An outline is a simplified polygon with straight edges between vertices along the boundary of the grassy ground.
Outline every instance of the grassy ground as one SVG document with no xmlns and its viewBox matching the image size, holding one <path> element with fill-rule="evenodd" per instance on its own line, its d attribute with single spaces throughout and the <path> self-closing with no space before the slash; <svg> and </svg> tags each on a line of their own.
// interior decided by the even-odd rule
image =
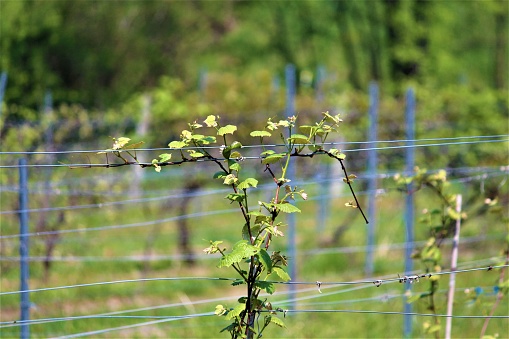
<svg viewBox="0 0 509 339">
<path fill-rule="evenodd" d="M 126 256 L 150 254 L 155 255 L 179 254 L 177 226 L 174 221 L 153 225 L 65 234 L 61 236 L 54 252 L 54 258 L 75 256 L 76 262 L 53 262 L 49 276 L 45 276 L 42 263 L 32 262 L 30 268 L 30 289 L 128 279 L 159 277 L 235 277 L 233 270 L 215 268 L 216 259 L 199 257 L 193 266 L 172 258 L 147 262 L 125 260 Z M 182 280 L 123 283 L 31 293 L 31 319 L 85 316 L 130 309 L 160 307 L 123 314 L 149 317 L 176 316 L 213 311 L 217 304 L 234 305 L 243 292 L 242 287 L 231 287 L 227 281 Z M 321 227 L 317 224 L 320 199 L 297 203 L 303 212 L 297 216 L 297 256 L 289 259 L 297 261 L 297 281 L 349 281 L 364 279 L 365 250 L 321 253 L 317 249 L 364 246 L 366 242 L 366 227 L 360 216 L 344 206 L 350 197 L 330 199 L 327 223 Z M 398 314 L 336 313 L 303 313 L 289 313 L 284 319 L 288 329 L 269 328 L 263 337 L 306 338 L 342 337 L 347 338 L 390 338 L 403 336 L 403 316 Z M 384 283 L 379 287 L 369 283 L 351 286 L 321 286 L 321 294 L 315 285 L 301 285 L 296 293 L 298 310 L 338 310 L 388 312 L 403 312 L 404 284 Z M 58 229 L 88 229 L 101 226 L 130 224 L 175 216 L 178 199 L 88 209 L 77 209 L 66 213 L 65 220 Z M 462 237 L 489 236 L 487 240 L 464 244 L 460 247 L 459 262 L 483 267 L 491 264 L 490 259 L 501 255 L 508 224 L 492 214 L 469 218 L 462 230 Z M 229 323 L 218 316 L 205 316 L 96 334 L 92 336 L 109 338 L 180 337 L 214 338 L 227 336 L 218 332 Z M 457 274 L 454 315 L 488 315 L 497 298 L 492 292 L 501 271 L 495 270 Z M 227 246 L 239 239 L 242 223 L 238 212 L 189 219 L 192 250 L 198 255 L 208 244 L 208 240 L 224 239 Z M 392 190 L 377 198 L 376 244 L 387 245 L 403 243 L 405 239 L 403 216 L 404 194 Z M 92 318 L 76 320 L 56 321 L 31 326 L 31 337 L 39 338 L 59 336 L 137 324 L 161 319 Z M 404 269 L 404 250 L 381 248 L 375 251 L 374 276 L 396 278 Z M 235 209 L 223 198 L 227 193 L 219 192 L 213 195 L 194 198 L 187 213 Z M 143 183 L 145 192 L 160 190 L 159 196 L 181 186 L 181 176 L 151 177 Z M 453 337 L 478 337 L 485 319 L 453 319 Z M 1 291 L 19 290 L 19 270 L 16 262 L 2 261 Z M 19 297 L 15 295 L 0 296 L 2 322 L 19 319 Z M 440 278 L 440 291 L 436 294 L 437 314 L 446 314 L 446 291 L 450 277 L 446 275 Z M 413 317 L 413 337 L 434 337 L 423 330 L 435 321 L 429 317 Z M 129 185 L 130 177 L 124 175 L 108 184 L 99 179 L 91 185 L 94 189 L 103 184 L 111 193 L 122 192 L 122 185 Z M 487 334 L 507 337 L 507 319 L 491 319 Z M 289 307 L 287 289 L 279 285 L 276 295 L 269 297 L 272 302 L 284 309 Z M 2 234 L 17 234 L 16 216 L 2 216 Z M 437 202 L 426 192 L 418 192 L 416 214 Z M 32 237 L 31 255 L 42 255 L 44 244 L 42 237 Z M 16 255 L 16 241 L 2 241 L 2 256 Z M 19 337 L 19 327 L 1 327 L 1 338 Z M 413 312 L 430 313 L 426 299 L 413 303 Z M 416 240 L 427 240 L 429 229 L 416 223 Z M 16 195 L 2 192 L 2 211 L 10 208 L 7 202 L 16 199 Z M 51 206 L 65 206 L 70 200 L 64 195 L 52 198 Z M 311 198 L 320 196 L 320 185 L 304 185 Z M 423 279 L 413 286 L 413 293 L 429 289 L 429 281 Z M 95 198 L 97 202 L 123 200 L 129 197 L 103 195 Z M 442 263 L 449 268 L 450 245 L 444 245 Z M 286 237 L 275 240 L 273 250 L 286 250 Z M 507 315 L 507 305 L 502 301 L 494 315 Z M 268 193 L 260 190 L 252 197 L 253 201 L 267 199 Z M 332 234 L 343 224 L 344 231 L 336 242 L 332 242 Z M 75 204 L 95 203 L 92 198 L 79 197 Z M 483 288 L 483 293 L 474 301 L 472 292 L 477 287 Z M 41 197 L 34 197 L 31 209 L 42 203 Z M 470 186 L 457 189 L 471 195 Z M 98 174 L 110 174 L 105 170 L 88 170 Z M 37 217 L 31 214 L 32 228 Z M 75 176 L 87 175 L 84 169 Z M 48 221 L 55 218 L 53 214 L 48 214 Z M 219 185 L 213 185 L 213 189 L 224 189 Z M 414 268 L 423 269 L 417 261 Z M 445 326 L 445 317 L 439 322 Z"/>
</svg>

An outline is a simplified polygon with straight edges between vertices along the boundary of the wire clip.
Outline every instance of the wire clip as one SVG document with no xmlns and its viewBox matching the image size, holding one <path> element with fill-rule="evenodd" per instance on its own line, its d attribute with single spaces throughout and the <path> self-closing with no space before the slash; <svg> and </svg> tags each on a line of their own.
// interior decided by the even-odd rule
<svg viewBox="0 0 509 339">
<path fill-rule="evenodd" d="M 322 282 L 318 281 L 316 281 L 316 286 L 317 284 L 319 293 L 322 293 L 321 288 L 320 290 Z"/>
</svg>

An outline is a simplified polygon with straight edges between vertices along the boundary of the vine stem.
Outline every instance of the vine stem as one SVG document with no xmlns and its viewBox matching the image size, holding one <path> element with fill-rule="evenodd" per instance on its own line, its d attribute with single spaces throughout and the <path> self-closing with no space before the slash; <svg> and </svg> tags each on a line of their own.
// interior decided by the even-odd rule
<svg viewBox="0 0 509 339">
<path fill-rule="evenodd" d="M 348 177 L 348 173 L 344 164 L 343 160 L 339 158 L 335 155 L 325 150 L 321 149 L 309 154 L 299 154 L 296 149 L 291 155 L 292 156 L 304 157 L 308 157 L 312 158 L 315 154 L 326 154 L 330 157 L 339 161 L 340 163 L 346 179 L 345 181 L 349 187 L 351 193 L 355 201 L 356 205 L 360 212 L 366 223 L 366 224 L 370 224 L 360 204 Z"/>
<path fill-rule="evenodd" d="M 480 338 L 483 338 L 487 329 L 489 323 L 495 311 L 498 306 L 504 295 L 500 290 L 497 295 L 497 299 L 490 312 L 490 314 L 485 320 L 481 331 Z M 502 268 L 499 279 L 499 283 L 503 283 L 505 274 L 505 268 Z M 509 247 L 506 251 L 505 265 L 509 264 Z"/>
<path fill-rule="evenodd" d="M 333 158 L 338 160 L 340 163 L 346 179 L 346 182 L 356 203 L 356 205 L 364 219 L 366 223 L 366 224 L 370 224 L 364 212 L 361 207 L 353 188 L 348 178 L 348 174 L 345 166 L 343 160 L 326 151 L 326 154 Z"/>
</svg>

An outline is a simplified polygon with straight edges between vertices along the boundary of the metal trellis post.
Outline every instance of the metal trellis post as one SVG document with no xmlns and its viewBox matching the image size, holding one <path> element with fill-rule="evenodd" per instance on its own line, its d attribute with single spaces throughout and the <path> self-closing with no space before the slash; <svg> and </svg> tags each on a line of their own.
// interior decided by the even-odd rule
<svg viewBox="0 0 509 339">
<path fill-rule="evenodd" d="M 28 220 L 28 190 L 27 186 L 28 176 L 28 171 L 26 166 L 27 162 L 25 158 L 21 158 L 19 161 L 19 201 L 20 237 L 20 289 L 20 306 L 21 310 L 20 319 L 22 323 L 21 328 L 20 337 L 23 339 L 29 338 L 29 324 L 25 323 L 30 319 L 30 305 L 29 292 L 24 292 L 29 290 L 28 282 L 29 278 L 29 262 L 28 258 L 29 254 L 29 237 L 25 235 L 29 233 Z"/>
<path fill-rule="evenodd" d="M 376 200 L 377 178 L 377 151 L 372 148 L 376 147 L 378 116 L 378 110 L 379 92 L 378 85 L 374 82 L 372 82 L 369 87 L 369 121 L 368 138 L 371 150 L 368 151 L 367 167 L 368 177 L 368 220 L 371 221 L 367 225 L 367 248 L 365 268 L 365 274 L 369 277 L 373 275 L 374 267 L 374 254 L 376 219 Z"/>
<path fill-rule="evenodd" d="M 295 113 L 296 78 L 296 77 L 294 65 L 288 64 L 285 69 L 286 87 L 286 102 L 285 117 L 292 117 Z M 288 230 L 288 255 L 291 260 L 289 260 L 289 271 L 290 277 L 294 280 L 296 280 L 297 271 L 296 268 L 296 244 L 295 215 L 292 213 L 287 214 Z M 296 172 L 294 164 L 290 161 L 287 171 L 287 177 L 294 181 Z M 294 300 L 296 293 L 295 285 L 290 284 L 289 288 L 290 292 L 290 300 Z M 295 310 L 295 302 L 292 301 L 291 308 Z"/>
<path fill-rule="evenodd" d="M 1 73 L 0 78 L 0 118 L 2 115 L 2 107 L 3 99 L 7 83 L 7 71 L 6 73 L 5 71 Z"/>
<path fill-rule="evenodd" d="M 321 234 L 325 230 L 329 215 L 331 194 L 331 186 L 329 180 L 331 176 L 331 165 L 329 161 L 327 161 L 320 165 L 320 170 L 317 177 L 320 181 L 320 191 L 318 205 L 318 212 L 316 230 Z M 319 66 L 317 70 L 315 86 L 315 93 L 317 104 L 322 104 L 324 97 L 323 86 L 326 76 L 326 70 L 324 66 Z"/>
<path fill-rule="evenodd" d="M 413 89 L 409 88 L 406 93 L 406 108 L 405 112 L 406 126 L 406 138 L 408 141 L 406 151 L 406 175 L 412 175 L 415 165 L 415 148 L 413 147 L 415 138 L 415 97 Z M 413 185 L 410 183 L 407 187 L 405 218 L 406 235 L 405 268 L 405 274 L 409 274 L 413 269 L 413 264 L 411 256 L 413 251 L 414 233 L 414 206 Z M 412 331 L 412 316 L 408 314 L 412 312 L 412 305 L 406 302 L 406 296 L 405 299 L 404 312 L 407 313 L 404 317 L 404 337 L 411 337 Z M 407 291 L 411 291 L 411 285 L 407 282 L 405 286 Z"/>
</svg>

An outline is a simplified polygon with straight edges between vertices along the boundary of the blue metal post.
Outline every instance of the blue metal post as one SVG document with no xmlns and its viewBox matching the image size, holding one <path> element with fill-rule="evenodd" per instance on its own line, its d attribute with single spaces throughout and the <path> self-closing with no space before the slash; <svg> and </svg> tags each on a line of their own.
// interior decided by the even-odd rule
<svg viewBox="0 0 509 339">
<path fill-rule="evenodd" d="M 330 210 L 331 186 L 329 181 L 331 174 L 331 166 L 329 161 L 322 164 L 317 178 L 320 180 L 320 190 L 318 204 L 319 204 L 318 209 L 317 226 L 316 224 L 317 231 L 320 235 L 325 230 Z M 317 103 L 322 103 L 324 98 L 323 87 L 323 83 L 326 77 L 326 70 L 324 66 L 318 66 L 317 71 L 315 85 L 315 94 Z"/>
<path fill-rule="evenodd" d="M 20 277 L 21 281 L 20 286 L 20 291 L 25 291 L 29 290 L 28 282 L 29 278 L 29 262 L 28 258 L 29 254 L 29 238 L 25 235 L 29 232 L 28 219 L 28 190 L 27 185 L 28 177 L 26 164 L 27 164 L 25 157 L 24 158 L 19 159 L 19 201 L 20 237 Z M 29 292 L 20 292 L 20 304 L 21 312 L 20 319 L 22 323 L 20 336 L 22 339 L 29 338 L 29 325 L 25 322 L 30 319 L 30 307 Z"/>
<path fill-rule="evenodd" d="M 49 122 L 46 130 L 45 137 L 46 144 L 48 145 L 52 143 L 53 137 L 52 118 L 51 116 L 53 108 L 53 99 L 51 91 L 47 90 L 45 94 L 44 101 L 44 113 L 48 122 Z"/>
<path fill-rule="evenodd" d="M 2 115 L 2 106 L 4 94 L 6 89 L 7 81 L 7 71 L 6 73 L 5 71 L 1 73 L 0 78 L 0 118 Z"/>
<path fill-rule="evenodd" d="M 286 84 L 286 102 L 285 117 L 292 117 L 295 113 L 296 78 L 296 71 L 295 66 L 290 64 L 286 66 L 285 72 Z M 288 255 L 291 260 L 289 260 L 289 274 L 292 279 L 296 280 L 297 269 L 296 268 L 296 238 L 295 215 L 292 213 L 287 214 L 288 230 Z M 295 181 L 295 173 L 296 175 L 295 166 L 291 160 L 286 173 L 288 178 Z M 289 298 L 294 299 L 296 295 L 296 290 L 295 285 L 291 284 L 289 286 L 290 293 Z M 295 309 L 295 302 L 291 302 L 291 308 Z"/>
<path fill-rule="evenodd" d="M 413 89 L 409 88 L 406 94 L 406 108 L 405 112 L 406 126 L 406 139 L 410 141 L 407 142 L 406 155 L 406 175 L 412 175 L 415 167 L 415 148 L 413 147 L 415 138 L 415 97 Z M 413 251 L 414 233 L 414 200 L 412 184 L 409 184 L 407 188 L 405 216 L 406 234 L 405 269 L 405 274 L 408 275 L 413 269 L 413 264 L 411 256 Z M 404 336 L 408 338 L 412 336 L 412 319 L 411 315 L 404 315 Z M 412 312 L 412 305 L 406 302 L 406 296 L 405 299 L 404 312 L 408 313 Z M 406 290 L 411 291 L 411 285 L 406 282 Z"/>
<path fill-rule="evenodd" d="M 326 70 L 324 66 L 320 66 L 317 68 L 317 72 L 315 84 L 316 99 L 318 103 L 322 103 L 324 98 L 323 88 L 323 84 L 326 77 Z"/>
<path fill-rule="evenodd" d="M 320 191 L 318 201 L 318 212 L 317 223 L 316 227 L 318 234 L 322 234 L 325 229 L 330 211 L 331 187 L 330 179 L 331 175 L 331 166 L 330 162 L 326 162 L 321 165 L 320 172 L 317 177 L 320 181 Z"/>
<path fill-rule="evenodd" d="M 373 149 L 368 151 L 367 167 L 368 181 L 368 216 L 369 224 L 367 224 L 367 248 L 365 268 L 365 274 L 369 277 L 373 275 L 374 267 L 374 251 L 375 239 L 376 217 L 376 201 L 377 179 L 377 151 Z M 372 82 L 369 87 L 369 122 L 368 139 L 370 142 L 370 148 L 376 148 L 378 116 L 379 91 L 378 86 L 375 82 Z"/>
<path fill-rule="evenodd" d="M 207 71 L 205 68 L 201 68 L 203 69 L 200 69 L 198 83 L 198 87 L 200 98 L 203 102 L 204 101 L 206 96 L 207 78 Z"/>
</svg>

